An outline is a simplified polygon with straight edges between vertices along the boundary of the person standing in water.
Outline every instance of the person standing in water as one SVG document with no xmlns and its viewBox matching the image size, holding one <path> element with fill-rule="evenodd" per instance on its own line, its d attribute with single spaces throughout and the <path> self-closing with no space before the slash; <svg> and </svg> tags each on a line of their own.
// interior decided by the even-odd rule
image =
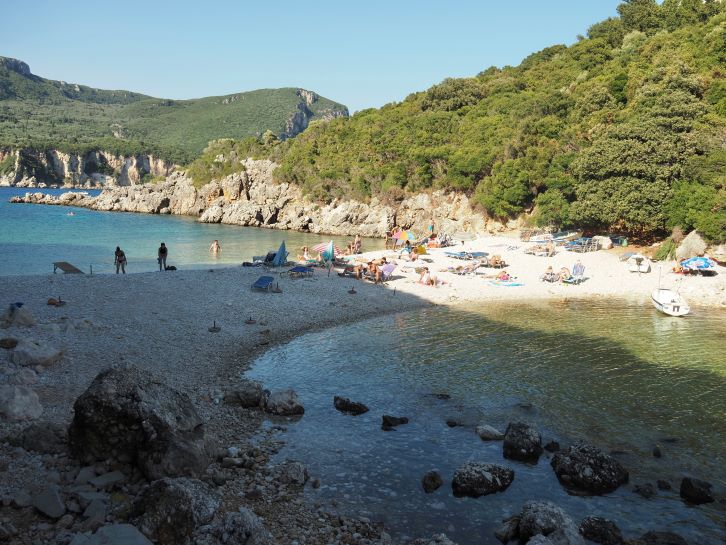
<svg viewBox="0 0 726 545">
<path fill-rule="evenodd" d="M 212 254 L 216 256 L 221 250 L 221 246 L 218 241 L 219 240 L 215 239 L 210 246 L 209 250 Z"/>
<path fill-rule="evenodd" d="M 115 251 L 115 258 L 114 262 L 116 270 L 116 274 L 119 274 L 119 269 L 125 275 L 125 267 L 127 260 L 124 252 L 123 252 L 118 245 Z"/>
<path fill-rule="evenodd" d="M 157 260 L 159 264 L 159 270 L 162 271 L 166 270 L 166 262 L 168 254 L 168 249 L 163 241 L 158 250 L 158 256 Z"/>
</svg>

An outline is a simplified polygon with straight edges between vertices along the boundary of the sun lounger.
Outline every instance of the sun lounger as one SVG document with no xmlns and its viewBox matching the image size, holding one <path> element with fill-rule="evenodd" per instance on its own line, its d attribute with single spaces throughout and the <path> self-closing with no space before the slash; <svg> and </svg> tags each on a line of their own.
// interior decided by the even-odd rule
<svg viewBox="0 0 726 545">
<path fill-rule="evenodd" d="M 384 282 L 390 279 L 394 270 L 395 270 L 396 266 L 395 264 L 391 263 L 387 263 L 380 268 L 381 272 L 381 277 Z"/>
<path fill-rule="evenodd" d="M 59 262 L 53 262 L 54 270 L 54 274 L 56 273 L 57 269 L 61 269 L 65 274 L 85 274 L 79 269 L 70 263 L 63 261 Z"/>
<path fill-rule="evenodd" d="M 254 290 L 271 291 L 274 280 L 273 277 L 267 276 L 262 276 L 253 283 L 251 287 Z"/>
<path fill-rule="evenodd" d="M 309 276 L 312 276 L 314 272 L 313 268 L 305 266 L 295 266 L 288 270 L 288 275 L 293 278 L 297 278 Z"/>
</svg>

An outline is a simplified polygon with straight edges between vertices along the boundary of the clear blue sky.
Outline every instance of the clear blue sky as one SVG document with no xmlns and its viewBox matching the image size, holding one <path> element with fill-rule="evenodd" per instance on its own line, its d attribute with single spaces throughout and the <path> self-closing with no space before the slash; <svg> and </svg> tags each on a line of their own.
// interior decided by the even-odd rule
<svg viewBox="0 0 726 545">
<path fill-rule="evenodd" d="M 490 66 L 517 65 L 526 55 L 556 43 L 572 44 L 593 23 L 615 14 L 619 0 L 446 0 L 358 0 L 317 1 L 261 0 L 254 2 L 227 0 L 123 0 L 117 1 L 5 0 L 0 21 L 0 55 L 18 58 L 28 63 L 35 75 L 108 89 L 126 89 L 159 97 L 183 99 L 271 87 L 304 87 L 347 105 L 353 111 L 404 99 L 409 93 L 425 89 L 447 77 L 471 76 Z"/>
</svg>

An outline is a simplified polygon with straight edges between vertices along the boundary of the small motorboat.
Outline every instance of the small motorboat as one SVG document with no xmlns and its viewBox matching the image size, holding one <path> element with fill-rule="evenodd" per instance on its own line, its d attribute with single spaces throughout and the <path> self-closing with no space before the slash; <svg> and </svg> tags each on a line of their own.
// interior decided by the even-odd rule
<svg viewBox="0 0 726 545">
<path fill-rule="evenodd" d="M 665 288 L 658 288 L 653 291 L 651 297 L 652 302 L 656 309 L 665 314 L 678 317 L 687 315 L 690 312 L 690 308 L 687 302 L 675 291 Z"/>
<path fill-rule="evenodd" d="M 563 231 L 552 234 L 552 240 L 556 243 L 563 243 L 573 241 L 582 237 L 582 231 Z"/>
<path fill-rule="evenodd" d="M 633 254 L 627 259 L 626 264 L 630 272 L 641 273 L 649 273 L 651 270 L 651 263 L 649 259 L 641 254 L 637 253 Z"/>
</svg>

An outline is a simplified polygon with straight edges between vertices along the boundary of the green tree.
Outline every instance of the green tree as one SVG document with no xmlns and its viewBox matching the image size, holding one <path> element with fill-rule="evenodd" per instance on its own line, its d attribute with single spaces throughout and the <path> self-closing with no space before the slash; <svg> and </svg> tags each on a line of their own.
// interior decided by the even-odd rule
<svg viewBox="0 0 726 545">
<path fill-rule="evenodd" d="M 653 34 L 661 28 L 662 24 L 660 16 L 660 7 L 655 0 L 627 0 L 618 6 L 617 10 L 620 15 L 624 27 L 628 30 L 637 30 L 649 34 Z"/>
</svg>

